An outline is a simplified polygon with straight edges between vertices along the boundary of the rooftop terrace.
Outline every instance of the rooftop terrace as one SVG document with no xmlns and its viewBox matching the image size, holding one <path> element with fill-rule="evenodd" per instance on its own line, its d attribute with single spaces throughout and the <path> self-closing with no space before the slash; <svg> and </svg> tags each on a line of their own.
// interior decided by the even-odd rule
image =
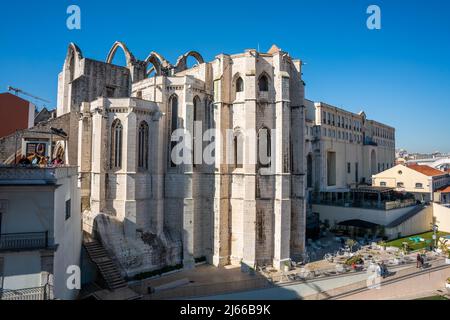
<svg viewBox="0 0 450 320">
<path fill-rule="evenodd" d="M 56 184 L 59 179 L 72 176 L 77 174 L 77 167 L 69 166 L 47 167 L 42 168 L 30 166 L 25 167 L 21 166 L 0 166 L 0 185 L 49 185 Z"/>
</svg>

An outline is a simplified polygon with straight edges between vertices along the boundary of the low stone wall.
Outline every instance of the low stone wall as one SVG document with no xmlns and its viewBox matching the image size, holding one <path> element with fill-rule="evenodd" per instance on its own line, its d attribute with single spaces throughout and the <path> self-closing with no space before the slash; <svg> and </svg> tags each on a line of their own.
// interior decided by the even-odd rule
<svg viewBox="0 0 450 320">
<path fill-rule="evenodd" d="M 321 292 L 302 298 L 305 300 L 358 300 L 397 299 L 401 297 L 405 297 L 405 294 L 411 293 L 412 288 L 418 289 L 417 283 L 412 282 L 410 286 L 407 284 L 411 282 L 411 278 L 422 277 L 427 280 L 422 282 L 423 285 L 432 283 L 432 281 L 426 282 L 432 279 L 440 281 L 444 287 L 446 278 L 450 277 L 450 266 L 445 264 L 443 258 L 433 263 L 433 265 L 428 269 L 417 271 L 415 265 L 410 268 L 396 271 L 394 275 L 381 281 L 380 286 L 381 290 L 373 289 L 368 288 L 367 280 L 361 281 L 345 286 L 326 291 Z M 425 292 L 425 287 L 421 286 L 419 289 Z M 383 294 L 379 293 L 383 290 Z"/>
<path fill-rule="evenodd" d="M 344 221 L 357 219 L 381 225 L 386 225 L 399 218 L 414 208 L 413 206 L 409 207 L 390 210 L 382 210 L 361 208 L 321 205 L 313 204 L 313 212 L 318 213 L 321 221 L 328 220 L 333 227 L 335 223 L 339 223 Z"/>
<path fill-rule="evenodd" d="M 386 228 L 385 232 L 387 237 L 390 239 L 395 239 L 401 237 L 422 233 L 430 230 L 433 222 L 433 210 L 431 206 L 425 208 L 407 220 L 403 222 L 397 226 L 390 228 Z"/>
</svg>

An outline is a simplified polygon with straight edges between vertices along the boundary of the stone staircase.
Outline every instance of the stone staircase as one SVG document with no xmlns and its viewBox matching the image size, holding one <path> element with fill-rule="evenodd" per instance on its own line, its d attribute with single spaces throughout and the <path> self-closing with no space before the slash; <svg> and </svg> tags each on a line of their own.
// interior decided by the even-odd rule
<svg viewBox="0 0 450 320">
<path fill-rule="evenodd" d="M 92 261 L 97 267 L 106 283 L 107 287 L 111 290 L 115 290 L 127 287 L 127 282 L 122 278 L 121 274 L 103 246 L 97 241 L 84 242 L 84 246 L 89 256 Z"/>
<path fill-rule="evenodd" d="M 169 265 L 176 265 L 180 263 L 182 245 L 181 240 L 174 237 L 167 231 L 159 235 L 154 234 L 150 231 L 146 232 L 137 232 L 135 236 L 126 236 L 124 230 L 124 224 L 113 216 L 105 214 L 96 214 L 85 212 L 82 219 L 95 226 L 95 231 L 97 239 L 101 239 L 101 242 L 106 251 L 112 255 L 120 270 L 123 277 L 132 278 L 137 275 L 145 272 L 157 270 Z"/>
</svg>

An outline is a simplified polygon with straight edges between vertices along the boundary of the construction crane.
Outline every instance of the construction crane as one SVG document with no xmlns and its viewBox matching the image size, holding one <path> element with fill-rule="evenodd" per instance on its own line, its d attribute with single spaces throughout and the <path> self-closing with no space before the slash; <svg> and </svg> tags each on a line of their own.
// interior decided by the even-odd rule
<svg viewBox="0 0 450 320">
<path fill-rule="evenodd" d="M 9 86 L 8 87 L 8 91 L 10 92 L 14 92 L 18 97 L 19 93 L 26 96 L 30 97 L 36 100 L 42 101 L 42 102 L 50 104 L 51 102 L 42 98 L 35 96 L 20 89 Z M 46 107 L 45 105 L 44 103 L 44 107 Z"/>
</svg>

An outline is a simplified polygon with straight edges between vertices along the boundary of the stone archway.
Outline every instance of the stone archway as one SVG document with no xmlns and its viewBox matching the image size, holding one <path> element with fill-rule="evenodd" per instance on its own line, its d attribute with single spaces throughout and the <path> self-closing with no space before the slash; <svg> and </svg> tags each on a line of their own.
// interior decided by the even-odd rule
<svg viewBox="0 0 450 320">
<path fill-rule="evenodd" d="M 175 70 L 176 72 L 180 72 L 186 70 L 187 68 L 187 61 L 188 57 L 192 57 L 196 59 L 199 65 L 204 63 L 204 60 L 202 56 L 196 51 L 190 51 L 185 54 L 179 57 L 175 66 Z"/>
<path fill-rule="evenodd" d="M 115 56 L 118 49 L 121 48 L 123 51 L 125 55 L 127 66 L 129 68 L 131 67 L 133 62 L 135 62 L 135 58 L 124 43 L 119 41 L 116 41 L 110 50 L 106 59 L 106 63 L 111 64 Z"/>
<path fill-rule="evenodd" d="M 153 67 L 147 70 L 146 76 L 149 77 L 153 71 L 155 72 L 158 77 L 160 75 L 164 72 L 162 71 L 168 69 L 172 66 L 170 64 L 163 56 L 156 52 L 151 52 L 147 58 L 146 57 L 145 62 L 147 69 L 150 64 L 154 66 Z"/>
</svg>

